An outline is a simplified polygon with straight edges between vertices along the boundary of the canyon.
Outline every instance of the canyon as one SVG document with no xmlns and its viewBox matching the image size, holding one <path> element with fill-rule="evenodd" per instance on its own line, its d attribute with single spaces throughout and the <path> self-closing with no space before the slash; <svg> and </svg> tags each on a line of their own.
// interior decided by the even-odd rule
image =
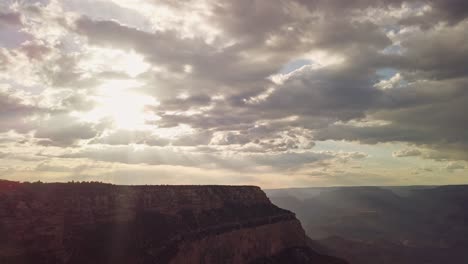
<svg viewBox="0 0 468 264">
<path fill-rule="evenodd" d="M 172 263 L 291 263 L 342 264 L 346 261 L 318 253 L 310 247 L 310 241 L 293 213 L 273 205 L 261 189 L 254 186 L 121 186 L 99 183 L 22 183 L 0 180 L 0 263 L 11 264 L 33 263 L 37 264 L 60 263 L 68 264 L 81 263 Z"/>
<path fill-rule="evenodd" d="M 392 264 L 396 263 L 403 264 L 423 263 L 428 264 L 461 263 L 468 263 L 468 255 L 466 250 L 468 246 L 468 185 L 452 185 L 450 186 L 394 186 L 328 187 L 298 188 L 270 190 L 265 191 L 273 203 L 296 213 L 308 236 L 321 246 L 326 248 L 328 254 L 340 257 L 354 264 Z"/>
</svg>

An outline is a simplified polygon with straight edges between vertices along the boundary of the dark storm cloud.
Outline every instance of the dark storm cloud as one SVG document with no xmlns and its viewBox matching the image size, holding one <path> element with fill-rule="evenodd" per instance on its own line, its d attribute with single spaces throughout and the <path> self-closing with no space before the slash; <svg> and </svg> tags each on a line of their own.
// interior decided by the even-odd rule
<svg viewBox="0 0 468 264">
<path fill-rule="evenodd" d="M 333 0 L 297 0 L 298 3 L 300 3 L 309 8 L 313 11 L 324 12 L 332 12 L 336 13 L 337 12 L 341 15 L 346 15 L 348 14 L 343 12 L 348 12 L 353 9 L 361 9 L 371 7 L 376 7 L 385 8 L 389 6 L 398 6 L 405 2 L 404 0 L 351 0 L 347 1 Z"/>
<path fill-rule="evenodd" d="M 450 22 L 455 23 L 464 20 L 468 15 L 468 2 L 461 0 L 433 0 L 429 2 L 434 6 L 436 14 L 440 16 Z"/>
<path fill-rule="evenodd" d="M 338 19 L 325 20 L 317 25 L 310 25 L 314 31 L 311 33 L 312 43 L 315 47 L 328 50 L 332 50 L 336 52 L 345 52 L 352 48 L 355 51 L 366 52 L 366 50 L 380 50 L 391 44 L 390 40 L 378 26 L 370 22 L 352 22 L 338 18 Z"/>
<path fill-rule="evenodd" d="M 457 79 L 415 82 L 400 89 L 391 89 L 385 91 L 376 105 L 367 111 L 375 118 L 389 122 L 388 124 L 370 127 L 359 127 L 347 125 L 332 125 L 316 134 L 317 139 L 355 140 L 367 143 L 390 142 L 400 141 L 429 146 L 439 150 L 453 152 L 453 156 L 459 158 L 466 158 L 466 147 L 468 143 L 467 139 L 468 119 L 466 115 L 468 100 L 468 93 L 466 89 L 468 82 L 466 78 L 461 79 Z"/>
<path fill-rule="evenodd" d="M 443 21 L 448 22 L 452 24 L 457 23 L 465 19 L 468 15 L 468 5 L 466 1 L 462 0 L 426 0 L 416 1 L 394 0 L 352 0 L 348 1 L 332 0 L 297 0 L 297 1 L 310 9 L 311 11 L 322 12 L 332 15 L 349 16 L 353 10 L 360 10 L 368 8 L 381 8 L 385 9 L 391 7 L 400 7 L 404 4 L 415 6 L 428 5 L 432 6 L 430 11 L 421 16 L 412 16 L 408 19 L 403 19 L 403 23 L 424 25 L 425 26 Z"/>
<path fill-rule="evenodd" d="M 259 104 L 258 108 L 269 114 L 273 113 L 277 111 L 278 115 L 321 116 L 328 117 L 332 120 L 348 120 L 364 116 L 364 111 L 371 107 L 373 103 L 380 94 L 380 91 L 372 87 L 372 74 L 364 70 L 355 68 L 349 64 L 344 66 L 331 67 L 316 69 L 310 67 L 306 67 L 297 72 L 282 85 L 264 102 Z"/>
<path fill-rule="evenodd" d="M 403 41 L 401 45 L 405 51 L 402 55 L 400 67 L 409 74 L 421 74 L 425 78 L 434 79 L 445 79 L 466 77 L 466 65 L 468 65 L 468 34 L 466 34 L 468 27 L 466 21 L 455 26 L 442 28 L 437 30 L 431 30 L 427 32 L 416 32 Z"/>
<path fill-rule="evenodd" d="M 250 48 L 264 44 L 263 42 L 269 37 L 282 33 L 281 38 L 288 36 L 287 26 L 296 24 L 293 12 L 288 2 L 284 1 L 279 1 L 274 4 L 267 0 L 247 1 L 223 1 L 215 2 L 212 7 L 213 16 L 209 19 L 214 23 L 241 42 L 240 48 Z M 295 49 L 292 45 L 289 47 Z M 290 43 L 291 39 L 287 42 Z"/>
<path fill-rule="evenodd" d="M 427 0 L 420 2 L 431 5 L 431 10 L 427 12 L 420 16 L 412 16 L 402 20 L 401 23 L 403 25 L 416 25 L 426 29 L 434 26 L 441 22 L 444 22 L 453 25 L 458 23 L 462 21 L 468 17 L 468 3 L 463 0 Z"/>
</svg>

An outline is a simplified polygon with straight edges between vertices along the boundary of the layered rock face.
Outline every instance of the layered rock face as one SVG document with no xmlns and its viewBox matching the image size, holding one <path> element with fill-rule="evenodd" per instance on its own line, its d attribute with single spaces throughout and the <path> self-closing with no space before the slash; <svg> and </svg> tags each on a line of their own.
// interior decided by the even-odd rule
<svg viewBox="0 0 468 264">
<path fill-rule="evenodd" d="M 287 258 L 289 263 L 342 263 L 338 260 L 317 254 L 308 248 L 304 231 L 293 213 L 274 206 L 258 187 L 248 186 L 122 186 L 97 183 L 81 183 L 55 184 L 0 182 L 0 263 L 126 263 L 280 263 L 281 259 Z"/>
</svg>

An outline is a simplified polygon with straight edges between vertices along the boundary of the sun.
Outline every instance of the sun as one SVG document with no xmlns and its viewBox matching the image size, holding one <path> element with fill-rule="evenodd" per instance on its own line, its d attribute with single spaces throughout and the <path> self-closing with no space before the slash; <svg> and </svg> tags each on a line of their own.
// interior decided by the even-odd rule
<svg viewBox="0 0 468 264">
<path fill-rule="evenodd" d="M 158 119 L 159 117 L 144 110 L 146 105 L 158 105 L 157 100 L 153 97 L 136 92 L 138 88 L 144 84 L 137 80 L 139 75 L 145 72 L 150 68 L 150 64 L 145 61 L 143 56 L 133 51 L 126 51 L 118 49 L 95 47 L 89 47 L 84 55 L 84 58 L 78 66 L 82 71 L 95 73 L 108 72 L 116 72 L 123 73 L 124 79 L 102 79 L 100 85 L 94 88 L 92 93 L 89 97 L 95 102 L 95 106 L 93 110 L 86 112 L 74 112 L 73 114 L 85 122 L 92 122 L 96 124 L 105 120 L 111 120 L 114 128 L 120 129 L 135 130 L 145 128 L 148 120 Z"/>
<path fill-rule="evenodd" d="M 81 113 L 81 118 L 86 121 L 96 123 L 104 119 L 108 119 L 112 120 L 113 126 L 119 129 L 134 130 L 143 129 L 147 126 L 146 121 L 158 119 L 156 115 L 146 112 L 145 107 L 149 105 L 156 105 L 159 103 L 153 97 L 140 94 L 134 91 L 134 89 L 142 84 L 139 81 L 131 80 L 109 80 L 97 88 L 97 93 L 93 98 L 97 105 L 92 111 L 82 114 Z"/>
</svg>

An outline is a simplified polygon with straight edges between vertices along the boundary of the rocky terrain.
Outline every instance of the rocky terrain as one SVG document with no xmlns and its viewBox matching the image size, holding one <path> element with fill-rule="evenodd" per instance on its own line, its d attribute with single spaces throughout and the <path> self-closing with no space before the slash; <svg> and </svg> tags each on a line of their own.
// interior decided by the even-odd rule
<svg viewBox="0 0 468 264">
<path fill-rule="evenodd" d="M 468 246 L 468 186 L 460 185 L 454 186 L 360 187 L 287 189 L 281 190 L 266 190 L 272 202 L 281 207 L 295 212 L 302 223 L 308 235 L 322 246 L 328 249 L 327 253 L 341 257 L 355 264 L 371 264 L 375 263 L 388 264 L 409 264 L 420 263 L 433 264 L 456 263 L 468 263 L 468 255 L 466 250 Z"/>
<path fill-rule="evenodd" d="M 23 183 L 0 181 L 0 264 L 32 263 L 36 264 L 55 263 L 207 263 L 304 263 L 324 264 L 344 263 L 344 261 L 317 253 L 309 247 L 308 240 L 300 224 L 293 213 L 273 205 L 260 188 L 252 186 L 122 186 L 98 183 Z"/>
</svg>

